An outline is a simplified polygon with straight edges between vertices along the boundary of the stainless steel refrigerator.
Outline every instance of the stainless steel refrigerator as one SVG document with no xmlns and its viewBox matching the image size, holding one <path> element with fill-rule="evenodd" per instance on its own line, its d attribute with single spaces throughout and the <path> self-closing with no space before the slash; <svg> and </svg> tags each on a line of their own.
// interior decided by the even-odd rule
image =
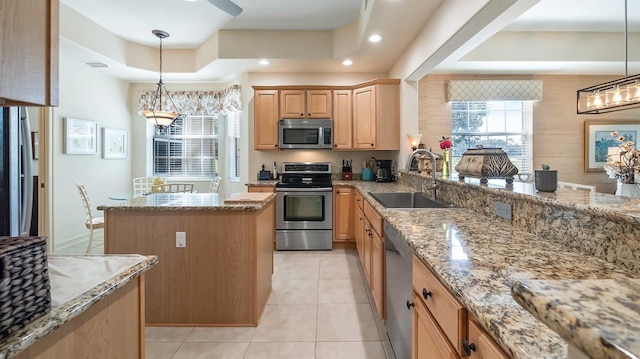
<svg viewBox="0 0 640 359">
<path fill-rule="evenodd" d="M 37 235 L 37 228 L 31 228 L 35 198 L 34 197 L 34 177 L 32 173 L 33 160 L 31 131 L 27 111 L 25 107 L 1 107 L 0 118 L 0 236 L 24 236 Z"/>
</svg>

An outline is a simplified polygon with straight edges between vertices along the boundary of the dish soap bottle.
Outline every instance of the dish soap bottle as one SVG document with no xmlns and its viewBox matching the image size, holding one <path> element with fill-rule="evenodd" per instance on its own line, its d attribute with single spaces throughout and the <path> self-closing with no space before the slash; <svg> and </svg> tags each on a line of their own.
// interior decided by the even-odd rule
<svg viewBox="0 0 640 359">
<path fill-rule="evenodd" d="M 272 179 L 276 180 L 278 179 L 278 175 L 276 163 L 274 160 L 272 171 Z"/>
</svg>

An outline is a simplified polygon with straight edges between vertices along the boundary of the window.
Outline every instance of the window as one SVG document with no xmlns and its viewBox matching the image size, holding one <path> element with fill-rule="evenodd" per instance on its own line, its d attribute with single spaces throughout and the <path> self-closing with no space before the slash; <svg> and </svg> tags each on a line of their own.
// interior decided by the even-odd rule
<svg viewBox="0 0 640 359">
<path fill-rule="evenodd" d="M 212 116 L 202 115 L 198 116 L 189 116 L 176 120 L 172 126 L 156 132 L 153 138 L 153 176 L 172 177 L 203 177 L 210 178 L 219 174 L 219 158 L 218 154 L 219 138 L 219 121 Z"/>
<path fill-rule="evenodd" d="M 508 155 L 512 163 L 518 168 L 520 173 L 530 173 L 532 165 L 532 139 L 531 135 L 532 127 L 533 106 L 531 101 L 452 101 L 452 139 L 453 143 L 452 164 L 455 167 L 464 152 L 469 148 L 474 148 L 478 145 L 482 145 L 486 148 L 492 147 L 502 148 Z"/>
<path fill-rule="evenodd" d="M 234 111 L 229 111 L 227 115 L 227 161 L 228 165 L 227 167 L 228 179 L 232 181 L 239 181 L 240 179 L 239 169 L 240 157 L 240 112 Z"/>
</svg>

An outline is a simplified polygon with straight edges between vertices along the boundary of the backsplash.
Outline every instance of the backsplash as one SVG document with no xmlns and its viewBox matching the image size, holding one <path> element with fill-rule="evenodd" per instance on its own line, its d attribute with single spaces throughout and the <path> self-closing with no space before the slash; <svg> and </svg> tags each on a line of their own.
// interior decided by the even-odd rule
<svg viewBox="0 0 640 359">
<path fill-rule="evenodd" d="M 559 189 L 554 193 L 536 192 L 531 183 L 517 183 L 507 189 L 504 183 L 486 186 L 466 180 L 462 182 L 439 178 L 438 198 L 447 201 L 501 221 L 506 221 L 519 230 L 534 234 L 542 240 L 548 240 L 558 242 L 569 248 L 607 261 L 632 272 L 640 272 L 640 200 L 605 194 L 569 189 Z M 403 172 L 399 182 L 421 191 L 429 187 L 430 177 L 419 174 Z M 495 216 L 495 201 L 506 203 L 512 205 L 512 221 Z"/>
</svg>

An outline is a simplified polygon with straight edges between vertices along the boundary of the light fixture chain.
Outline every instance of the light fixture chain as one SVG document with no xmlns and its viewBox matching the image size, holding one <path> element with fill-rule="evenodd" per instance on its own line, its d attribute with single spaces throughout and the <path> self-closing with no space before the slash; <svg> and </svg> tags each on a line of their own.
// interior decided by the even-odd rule
<svg viewBox="0 0 640 359">
<path fill-rule="evenodd" d="M 625 8 L 624 6 L 625 20 L 624 42 L 625 52 L 625 77 L 628 77 L 628 27 L 627 4 L 627 0 L 625 0 L 624 2 Z"/>
<path fill-rule="evenodd" d="M 160 43 L 159 50 L 160 54 L 159 59 L 160 79 L 160 83 L 162 83 L 162 70 L 163 66 L 162 53 L 162 43 L 163 45 L 162 37 L 160 37 Z"/>
</svg>

